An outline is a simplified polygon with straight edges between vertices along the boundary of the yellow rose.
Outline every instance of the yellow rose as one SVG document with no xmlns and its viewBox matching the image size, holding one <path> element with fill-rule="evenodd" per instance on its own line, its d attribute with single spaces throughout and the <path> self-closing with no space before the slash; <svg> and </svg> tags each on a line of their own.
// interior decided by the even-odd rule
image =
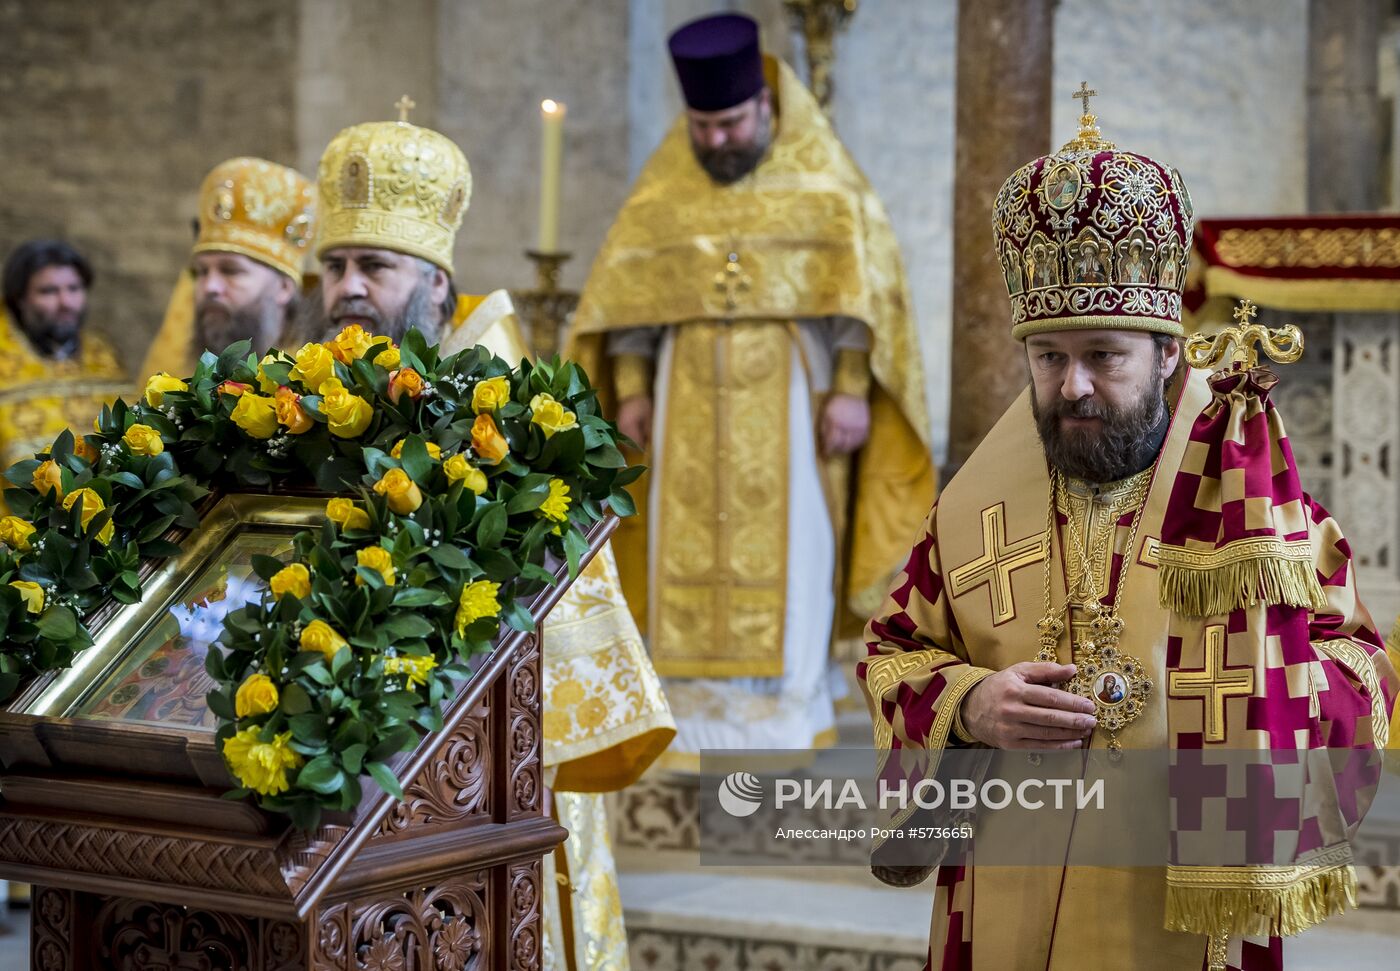
<svg viewBox="0 0 1400 971">
<path fill-rule="evenodd" d="M 309 571 L 305 565 L 300 563 L 293 563 L 284 567 L 273 575 L 269 583 L 270 589 L 276 599 L 280 599 L 285 595 L 290 594 L 303 600 L 310 595 L 311 587 Z"/>
<path fill-rule="evenodd" d="M 415 684 L 427 684 L 429 674 L 437 664 L 433 656 L 398 656 L 384 659 L 385 673 L 390 675 L 403 674 L 407 677 L 406 686 L 411 688 Z"/>
<path fill-rule="evenodd" d="M 370 520 L 366 511 L 358 507 L 353 500 L 346 498 L 334 498 L 328 501 L 326 509 L 327 518 L 336 523 L 343 529 L 370 529 Z"/>
<path fill-rule="evenodd" d="M 510 387 L 508 377 L 503 375 L 480 382 L 473 389 L 472 408 L 475 413 L 493 412 L 510 401 Z"/>
<path fill-rule="evenodd" d="M 437 461 L 441 460 L 441 447 L 435 443 L 430 441 L 425 441 L 425 447 L 427 452 L 432 460 Z M 391 457 L 398 459 L 402 459 L 402 450 L 407 440 L 401 438 L 393 447 L 390 453 Z"/>
<path fill-rule="evenodd" d="M 540 514 L 545 518 L 555 522 L 564 522 L 567 518 L 567 512 L 571 503 L 568 486 L 561 480 L 557 478 L 551 478 L 548 484 L 549 494 L 539 508 Z"/>
<path fill-rule="evenodd" d="M 488 581 L 477 581 L 464 585 L 461 592 L 455 618 L 455 627 L 459 636 L 463 635 L 465 628 L 475 621 L 484 617 L 499 616 L 500 605 L 497 599 L 499 584 Z"/>
<path fill-rule="evenodd" d="M 391 468 L 373 487 L 375 492 L 386 497 L 390 509 L 397 514 L 404 515 L 411 513 L 423 503 L 422 495 L 418 486 L 402 468 Z"/>
<path fill-rule="evenodd" d="M 490 414 L 480 414 L 472 425 L 472 442 L 474 450 L 481 461 L 487 464 L 497 464 L 510 452 L 509 445 L 498 429 Z"/>
<path fill-rule="evenodd" d="M 255 673 L 244 680 L 236 692 L 235 707 L 237 717 L 242 718 L 265 714 L 276 710 L 279 696 L 277 687 L 265 674 Z"/>
<path fill-rule="evenodd" d="M 287 387 L 277 387 L 274 396 L 274 409 L 278 423 L 287 429 L 288 434 L 299 435 L 309 431 L 314 425 L 314 421 L 300 404 L 300 396 Z"/>
<path fill-rule="evenodd" d="M 144 390 L 144 397 L 147 404 L 154 408 L 160 407 L 163 401 L 164 393 L 172 391 L 188 391 L 188 386 L 186 382 L 165 372 L 160 372 L 149 377 Z"/>
<path fill-rule="evenodd" d="M 533 413 L 531 421 L 542 429 L 547 439 L 558 432 L 575 428 L 578 424 L 575 413 L 565 410 L 561 404 L 548 394 L 540 393 L 532 398 L 530 406 Z"/>
<path fill-rule="evenodd" d="M 15 551 L 24 551 L 30 548 L 29 538 L 36 531 L 36 527 L 27 521 L 19 517 L 8 515 L 0 519 L 0 541 Z"/>
<path fill-rule="evenodd" d="M 66 496 L 63 501 L 63 509 L 70 510 L 74 504 L 80 502 L 80 521 L 84 533 L 94 517 L 105 508 L 105 503 L 96 492 L 89 488 L 81 488 Z M 97 540 L 104 545 L 110 543 L 114 529 L 114 523 L 110 519 L 97 535 Z"/>
<path fill-rule="evenodd" d="M 357 566 L 364 566 L 378 572 L 383 578 L 386 585 L 395 585 L 396 581 L 395 571 L 392 556 L 388 550 L 381 546 L 373 546 L 358 550 L 356 554 Z M 364 585 L 364 579 L 356 575 L 356 585 Z"/>
<path fill-rule="evenodd" d="M 334 356 L 322 343 L 305 343 L 296 353 L 294 357 L 295 363 L 288 376 L 299 381 L 306 387 L 317 392 L 323 383 L 334 375 Z"/>
<path fill-rule="evenodd" d="M 259 362 L 256 378 L 259 390 L 266 394 L 275 394 L 279 387 L 278 383 L 269 378 L 264 369 L 267 364 L 278 363 L 275 354 L 267 354 Z"/>
<path fill-rule="evenodd" d="M 231 414 L 231 418 L 238 427 L 251 437 L 264 440 L 273 436 L 278 431 L 276 404 L 273 398 L 248 391 L 240 395 L 238 401 Z"/>
<path fill-rule="evenodd" d="M 49 459 L 40 464 L 33 473 L 32 482 L 37 491 L 42 495 L 46 495 L 52 491 L 57 499 L 63 496 L 62 476 L 60 468 L 53 460 Z"/>
<path fill-rule="evenodd" d="M 333 435 L 343 438 L 353 438 L 362 434 L 368 427 L 373 417 L 373 408 L 368 402 L 344 389 L 339 386 L 323 396 L 320 411 L 327 417 L 329 430 Z"/>
<path fill-rule="evenodd" d="M 155 429 L 145 424 L 137 423 L 128 428 L 123 437 L 125 443 L 134 455 L 152 456 L 161 454 L 165 449 L 160 433 Z"/>
<path fill-rule="evenodd" d="M 463 454 L 459 453 L 450 457 L 444 464 L 443 468 L 451 484 L 461 480 L 465 487 L 478 495 L 484 493 L 487 487 L 487 478 L 482 471 L 469 463 Z"/>
<path fill-rule="evenodd" d="M 18 590 L 29 613 L 38 614 L 44 610 L 45 598 L 43 588 L 37 583 L 23 580 L 10 582 L 10 586 Z"/>
<path fill-rule="evenodd" d="M 415 370 L 411 368 L 403 368 L 395 371 L 391 374 L 388 389 L 388 396 L 392 402 L 397 403 L 405 393 L 414 401 L 423 395 L 426 383 L 422 376 Z"/>
<path fill-rule="evenodd" d="M 373 363 L 383 368 L 388 371 L 392 371 L 400 366 L 400 351 L 398 347 L 391 344 L 387 349 L 382 351 L 373 358 Z"/>
<path fill-rule="evenodd" d="M 242 785 L 264 795 L 275 795 L 288 789 L 287 770 L 297 768 L 303 764 L 303 757 L 290 747 L 291 732 L 286 732 L 276 735 L 271 742 L 261 742 L 259 726 L 251 726 L 226 739 L 223 744 L 223 754 L 235 776 Z"/>
<path fill-rule="evenodd" d="M 364 356 L 373 341 L 373 337 L 358 324 L 353 324 L 346 327 L 334 337 L 328 347 L 335 359 L 348 366 L 354 361 Z"/>
<path fill-rule="evenodd" d="M 318 619 L 313 621 L 303 629 L 300 639 L 301 650 L 320 652 L 328 663 L 341 648 L 347 645 L 347 641 L 324 621 Z"/>
</svg>

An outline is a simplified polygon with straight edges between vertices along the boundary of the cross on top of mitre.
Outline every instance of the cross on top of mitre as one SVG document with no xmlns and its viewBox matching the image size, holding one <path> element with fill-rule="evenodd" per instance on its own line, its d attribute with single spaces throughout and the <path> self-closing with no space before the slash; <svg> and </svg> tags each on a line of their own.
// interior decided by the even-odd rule
<svg viewBox="0 0 1400 971">
<path fill-rule="evenodd" d="M 408 123 L 408 113 L 416 107 L 416 103 L 408 94 L 404 94 L 394 105 L 399 115 L 398 121 L 401 123 Z"/>
<path fill-rule="evenodd" d="M 1062 146 L 1059 153 L 1111 151 L 1115 148 L 1114 144 L 1104 139 L 1097 125 L 1097 118 L 1089 109 L 1089 99 L 1096 96 L 1098 92 L 1088 86 L 1087 81 L 1081 81 L 1080 89 L 1072 93 L 1072 98 L 1081 101 L 1082 107 L 1078 133 L 1074 139 Z"/>
</svg>

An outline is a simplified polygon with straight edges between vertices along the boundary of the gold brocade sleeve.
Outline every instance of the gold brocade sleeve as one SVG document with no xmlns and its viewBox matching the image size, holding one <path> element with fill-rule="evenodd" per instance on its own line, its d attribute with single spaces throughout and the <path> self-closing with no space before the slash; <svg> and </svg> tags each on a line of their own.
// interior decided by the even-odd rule
<svg viewBox="0 0 1400 971">
<path fill-rule="evenodd" d="M 850 348 L 841 348 L 836 355 L 831 389 L 834 393 L 866 398 L 869 394 L 872 381 L 869 352 Z"/>
<path fill-rule="evenodd" d="M 660 684 L 623 597 L 610 547 L 603 548 L 551 612 L 544 626 L 544 765 L 556 768 L 554 788 L 565 791 L 599 792 L 617 790 L 636 780 L 673 739 L 676 730 Z"/>
</svg>

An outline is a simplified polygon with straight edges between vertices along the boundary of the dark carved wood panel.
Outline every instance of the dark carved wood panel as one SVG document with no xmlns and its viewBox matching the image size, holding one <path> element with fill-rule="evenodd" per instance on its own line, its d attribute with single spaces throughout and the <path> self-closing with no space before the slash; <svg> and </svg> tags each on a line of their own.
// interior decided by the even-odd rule
<svg viewBox="0 0 1400 971">
<path fill-rule="evenodd" d="M 337 905 L 322 912 L 319 924 L 314 971 L 462 971 L 491 968 L 488 871 L 475 871 L 443 879 L 428 888 L 416 887 L 372 899 Z"/>
<path fill-rule="evenodd" d="M 287 897 L 287 888 L 280 875 L 272 848 L 229 844 L 63 822 L 11 818 L 0 829 L 0 860 L 11 863 L 142 880 L 195 889 L 218 887 L 260 896 Z"/>
<path fill-rule="evenodd" d="M 199 911 L 178 906 L 121 899 L 108 900 L 99 910 L 94 925 L 96 947 L 95 966 L 114 971 L 263 971 L 262 963 L 250 964 L 259 953 L 259 921 L 221 912 Z"/>
<path fill-rule="evenodd" d="M 423 826 L 491 821 L 487 796 L 491 762 L 491 750 L 487 725 L 488 707 L 483 701 L 468 713 L 460 725 L 437 750 L 428 766 L 405 787 L 405 800 L 395 805 L 373 838 L 389 838 L 401 835 L 412 827 L 415 833 L 421 832 Z"/>
<path fill-rule="evenodd" d="M 541 864 L 536 860 L 512 864 L 509 868 L 509 947 L 511 971 L 539 971 L 542 959 L 541 944 L 540 884 Z"/>
<path fill-rule="evenodd" d="M 537 634 L 523 639 L 511 660 L 506 679 L 508 768 L 506 791 L 508 802 L 506 820 L 537 814 L 541 811 L 540 746 L 539 712 L 540 708 L 540 642 Z"/>
<path fill-rule="evenodd" d="M 74 971 L 73 948 L 76 895 L 73 891 L 48 887 L 35 887 L 33 891 L 30 937 L 31 968 L 35 971 Z"/>
</svg>

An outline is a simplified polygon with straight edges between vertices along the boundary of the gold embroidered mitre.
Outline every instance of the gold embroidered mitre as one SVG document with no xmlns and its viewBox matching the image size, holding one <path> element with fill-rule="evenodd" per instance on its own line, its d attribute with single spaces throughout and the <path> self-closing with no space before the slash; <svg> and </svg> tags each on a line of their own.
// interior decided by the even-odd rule
<svg viewBox="0 0 1400 971">
<path fill-rule="evenodd" d="M 201 187 L 198 208 L 199 235 L 192 252 L 224 251 L 237 253 L 267 264 L 300 284 L 305 253 L 314 235 L 315 211 L 311 183 L 293 169 L 257 158 L 239 157 L 221 163 L 207 175 Z"/>
<path fill-rule="evenodd" d="M 318 256 L 333 248 L 344 246 L 385 248 L 426 259 L 451 274 L 454 239 L 470 198 L 471 176 L 467 160 L 456 144 L 438 132 L 401 121 L 364 123 L 343 129 L 329 144 L 320 161 L 317 178 L 322 219 L 316 250 Z"/>
</svg>

